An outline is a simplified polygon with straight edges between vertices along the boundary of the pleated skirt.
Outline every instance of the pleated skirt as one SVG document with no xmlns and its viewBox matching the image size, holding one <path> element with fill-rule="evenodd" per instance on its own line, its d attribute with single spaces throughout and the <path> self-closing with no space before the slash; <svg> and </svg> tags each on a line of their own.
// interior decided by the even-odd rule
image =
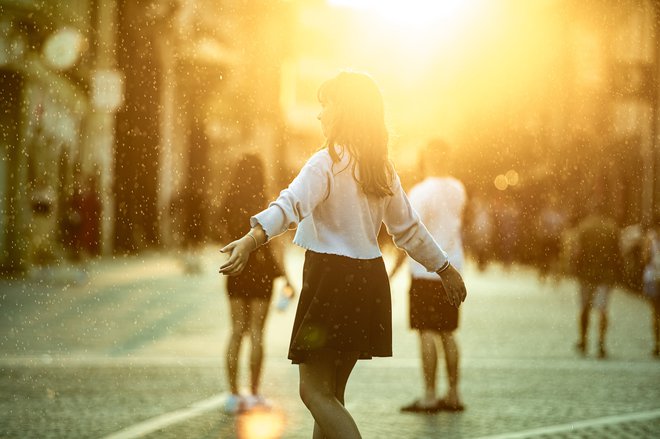
<svg viewBox="0 0 660 439">
<path fill-rule="evenodd" d="M 318 253 L 306 250 L 303 271 L 303 284 L 294 321 L 289 350 L 288 357 L 294 364 L 302 363 L 316 352 L 326 350 L 355 355 L 360 359 L 370 359 L 374 357 L 387 357 L 392 355 L 392 320 L 391 299 L 389 281 L 382 257 L 371 259 L 355 259 L 344 256 Z"/>
</svg>

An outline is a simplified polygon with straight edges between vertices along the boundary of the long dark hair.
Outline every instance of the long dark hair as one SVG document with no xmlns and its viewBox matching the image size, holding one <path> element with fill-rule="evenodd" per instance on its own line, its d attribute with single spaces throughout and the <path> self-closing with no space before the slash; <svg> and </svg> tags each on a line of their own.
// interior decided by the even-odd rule
<svg viewBox="0 0 660 439">
<path fill-rule="evenodd" d="M 238 162 L 234 170 L 229 191 L 226 197 L 222 211 L 223 219 L 227 227 L 227 232 L 232 239 L 236 239 L 243 235 L 249 227 L 249 218 L 266 207 L 267 200 L 266 196 L 265 173 L 263 162 L 257 154 L 245 154 Z"/>
<path fill-rule="evenodd" d="M 326 145 L 334 162 L 338 162 L 345 148 L 353 159 L 353 175 L 365 194 L 381 197 L 392 195 L 391 182 L 393 171 L 388 158 L 388 134 L 385 124 L 383 99 L 379 89 L 371 77 L 363 73 L 345 71 L 322 84 L 318 91 L 318 99 L 323 104 L 329 103 L 335 107 L 335 117 L 328 128 Z M 356 166 L 359 171 L 359 177 L 356 173 Z"/>
</svg>

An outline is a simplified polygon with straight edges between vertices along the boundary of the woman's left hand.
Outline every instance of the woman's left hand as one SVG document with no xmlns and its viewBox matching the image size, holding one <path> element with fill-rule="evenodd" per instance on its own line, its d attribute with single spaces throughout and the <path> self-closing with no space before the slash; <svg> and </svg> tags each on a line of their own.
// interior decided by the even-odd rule
<svg viewBox="0 0 660 439">
<path fill-rule="evenodd" d="M 247 264 L 251 251 L 255 250 L 255 243 L 252 238 L 246 235 L 239 239 L 230 243 L 219 251 L 225 253 L 229 253 L 229 258 L 224 264 L 220 266 L 219 273 L 230 276 L 234 276 L 240 274 Z"/>
<path fill-rule="evenodd" d="M 445 270 L 439 273 L 440 279 L 445 290 L 446 296 L 450 304 L 458 308 L 462 302 L 466 300 L 467 293 L 465 285 L 461 275 L 451 264 Z"/>
</svg>

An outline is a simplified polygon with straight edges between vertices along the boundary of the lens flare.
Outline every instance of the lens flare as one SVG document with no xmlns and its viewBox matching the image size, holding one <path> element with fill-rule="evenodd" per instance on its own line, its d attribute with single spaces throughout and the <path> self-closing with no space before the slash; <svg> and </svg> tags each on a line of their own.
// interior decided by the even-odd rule
<svg viewBox="0 0 660 439">
<path fill-rule="evenodd" d="M 237 426 L 236 430 L 238 439 L 277 439 L 281 438 L 284 430 L 285 422 L 284 416 L 281 412 L 274 410 L 258 409 L 253 410 L 241 415 L 237 419 Z"/>
<path fill-rule="evenodd" d="M 519 180 L 519 174 L 514 170 L 509 170 L 505 175 L 506 183 L 510 186 L 515 186 L 518 184 Z"/>
<path fill-rule="evenodd" d="M 504 175 L 500 174 L 494 180 L 494 184 L 497 189 L 501 191 L 503 191 L 507 189 L 508 185 L 507 179 Z"/>
</svg>

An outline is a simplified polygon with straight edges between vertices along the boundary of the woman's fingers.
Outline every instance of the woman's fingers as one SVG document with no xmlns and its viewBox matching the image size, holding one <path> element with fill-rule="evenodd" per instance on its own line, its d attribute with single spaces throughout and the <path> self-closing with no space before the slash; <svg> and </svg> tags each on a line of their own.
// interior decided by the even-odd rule
<svg viewBox="0 0 660 439">
<path fill-rule="evenodd" d="M 221 249 L 220 250 L 221 253 L 225 253 L 231 250 L 236 247 L 236 241 L 233 241 Z"/>
<path fill-rule="evenodd" d="M 220 273 L 227 275 L 234 275 L 239 273 L 241 272 L 243 268 L 243 264 L 239 263 L 241 262 L 237 260 L 233 260 L 223 264 L 220 268 Z"/>
<path fill-rule="evenodd" d="M 225 273 L 230 271 L 233 270 L 234 265 L 233 262 L 228 261 L 226 262 L 220 266 L 219 271 L 219 272 L 224 274 Z"/>
<path fill-rule="evenodd" d="M 245 264 L 239 261 L 240 262 L 237 262 L 231 271 L 227 273 L 227 275 L 232 276 L 234 276 L 240 274 L 243 270 L 245 266 Z"/>
<path fill-rule="evenodd" d="M 457 284 L 455 289 L 454 292 L 454 306 L 459 307 L 461 303 L 465 300 L 466 294 L 466 290 L 463 283 L 462 282 L 458 284 Z"/>
<path fill-rule="evenodd" d="M 237 252 L 232 251 L 228 259 L 221 265 L 219 269 L 219 273 L 223 274 L 227 274 L 233 271 L 234 269 L 237 258 Z M 229 244 L 219 251 L 224 253 L 233 249 L 233 243 Z"/>
<path fill-rule="evenodd" d="M 220 272 L 221 274 L 229 276 L 233 276 L 241 273 L 243 269 L 242 265 L 235 264 L 237 265 L 232 265 L 225 268 L 221 267 Z"/>
<path fill-rule="evenodd" d="M 458 308 L 463 301 L 464 301 L 467 295 L 465 284 L 459 272 L 455 270 L 451 265 L 441 277 L 446 292 L 447 298 L 450 304 Z"/>
<path fill-rule="evenodd" d="M 233 276 L 241 273 L 245 267 L 247 260 L 247 256 L 244 256 L 240 251 L 236 249 L 236 240 L 222 249 L 221 248 L 221 252 L 231 251 L 230 255 L 227 261 L 221 265 L 219 269 L 219 273 L 229 276 Z"/>
<path fill-rule="evenodd" d="M 458 296 L 455 288 L 453 288 L 449 291 L 451 291 L 450 298 L 450 303 L 455 307 L 459 307 Z"/>
<path fill-rule="evenodd" d="M 464 289 L 460 283 L 447 282 L 447 285 L 445 285 L 445 290 L 447 299 L 452 306 L 459 307 L 462 302 L 463 302 L 464 298 Z"/>
</svg>

